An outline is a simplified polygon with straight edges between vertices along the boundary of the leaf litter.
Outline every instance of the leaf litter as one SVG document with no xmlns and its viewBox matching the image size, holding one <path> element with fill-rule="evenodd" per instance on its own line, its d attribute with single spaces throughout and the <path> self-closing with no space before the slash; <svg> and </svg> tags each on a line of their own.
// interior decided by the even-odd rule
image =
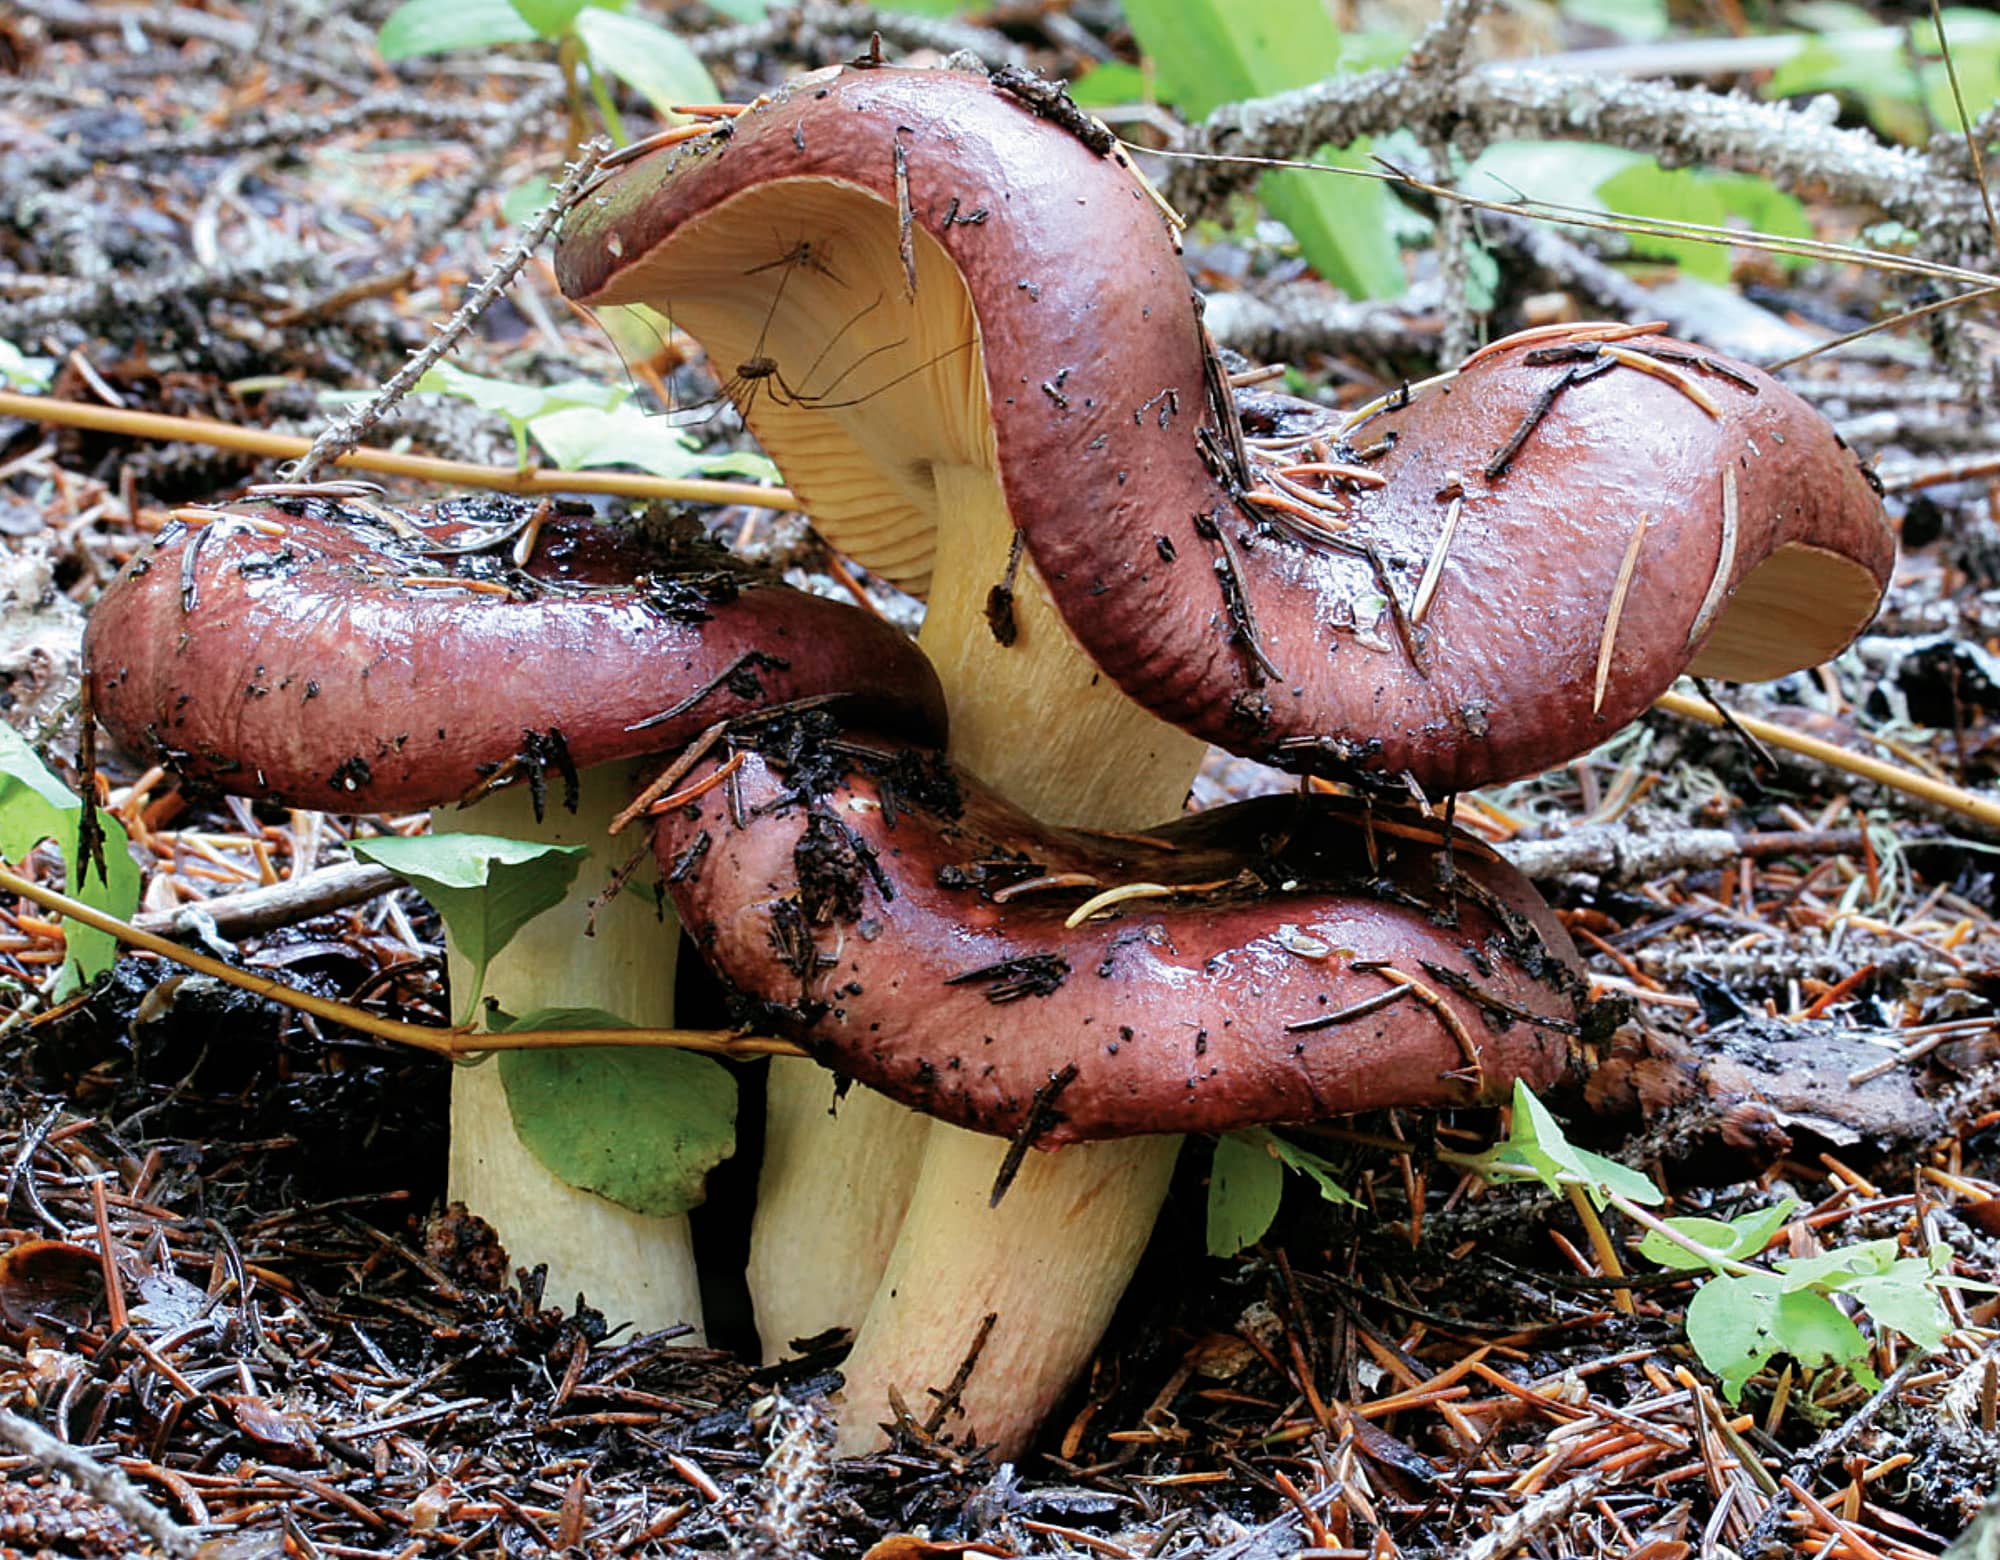
<svg viewBox="0 0 2000 1560">
<path fill-rule="evenodd" d="M 1337 1207 L 1291 1176 L 1241 1256 L 1204 1256 L 1207 1153 L 1186 1156 L 1166 1219 L 1095 1367 L 1021 1469 L 993 1468 L 944 1421 L 880 1457 L 831 1464 L 815 1417 L 832 1352 L 768 1371 L 743 1364 L 744 1318 L 716 1306 L 717 1347 L 633 1336 L 509 1267 L 488 1229 L 441 1200 L 444 1066 L 128 956 L 89 997 L 54 997 L 63 931 L 27 906 L 1 906 L 0 1402 L 109 1467 L 218 1556 L 575 1553 L 1281 1555 L 1518 1550 L 1672 1560 L 1716 1545 L 1895 1560 L 1940 1553 L 2000 1474 L 2000 1341 L 1991 1300 L 1967 1290 L 1928 1355 L 1884 1327 L 1864 1337 L 1879 1385 L 1775 1356 L 1750 1373 L 1740 1406 L 1694 1364 L 1681 1327 L 1694 1286 L 1676 1271 L 1609 1274 L 1565 1204 L 1531 1188 L 1487 1188 L 1449 1164 L 1494 1139 L 1490 1115 L 1337 1122 L 1224 1155 L 1270 1202 L 1272 1154 L 1356 1201 Z M 1784 757 L 1772 775 L 1732 735 L 1656 718 L 1558 774 L 1459 801 L 1459 819 L 1535 868 L 1624 1014 L 1573 1134 L 1667 1184 L 1675 1210 L 1731 1227 L 1791 1196 L 1798 1207 L 1766 1236 L 1795 1266 L 1855 1248 L 1919 1258 L 1949 1245 L 1963 1275 L 2000 1271 L 2000 1120 L 1992 1001 L 2000 988 L 1991 843 L 1959 821 Z M 0 121 L 0 171 L 40 203 L 41 226 L 0 235 L 0 332 L 65 395 L 314 433 L 324 411 L 297 377 L 364 386 L 381 379 L 449 301 L 442 272 L 481 269 L 482 238 L 459 220 L 491 183 L 553 160 L 552 92 L 535 74 L 417 107 L 368 86 L 357 29 L 312 74 L 282 43 L 205 12 L 149 12 L 115 31 L 62 0 L 26 0 L 0 27 L 0 63 L 32 54 L 37 82 Z M 1812 363 L 1799 383 L 1887 471 L 1907 550 L 1884 620 L 1835 668 L 1732 699 L 1774 720 L 1978 786 L 2000 774 L 2000 697 L 1980 658 L 1998 615 L 2000 427 L 1907 353 L 1883 348 Z M 260 470 L 232 454 L 0 419 L 0 504 L 10 556 L 46 560 L 50 591 L 82 605 L 179 503 L 209 501 Z M 347 859 L 352 833 L 414 834 L 420 817 L 359 822 L 215 804 L 103 754 L 107 805 L 144 863 L 142 915 L 166 917 Z M 316 904 L 217 942 L 252 965 L 407 1019 L 445 1020 L 436 923 L 417 900 Z M 132 1554 L 148 1544 L 125 1516 L 20 1454 L 0 1456 L 0 1553 Z M 477 365 L 556 381 L 624 372 L 534 273 L 481 323 Z M 1435 316 L 1382 304 L 1350 339 L 1280 348 L 1358 404 L 1436 366 Z M 760 510 L 732 507 L 709 523 L 822 587 L 909 607 Z M 1752 261 L 1738 273 L 1777 314 L 1844 330 L 1882 302 L 1880 279 L 1840 277 L 1814 294 Z M 862 52 L 818 23 L 725 44 L 749 97 L 800 65 Z M 472 405 L 407 405 L 399 429 L 442 451 L 506 465 L 514 429 Z M 1190 253 L 1203 285 L 1254 304 L 1289 280 L 1254 241 L 1195 236 Z M 32 742 L 72 759 L 46 691 L 74 673 L 44 646 L 0 679 Z M 221 109 L 221 50 L 266 50 L 231 105 L 267 139 L 204 150 L 174 125 Z M 646 365 L 671 406 L 712 394 L 671 342 Z M 1256 767 L 1217 757 L 1197 791 L 1212 801 L 1271 784 Z M 131 77 L 148 30 L 206 68 Z M 1075 74 L 1077 39 L 1052 22 L 1034 43 L 1055 73 Z M 748 1192 L 723 1183 L 711 1200 L 717 1253 Z M 856 11 L 906 49 L 930 44 L 914 21 Z M 321 182 L 340 156 L 378 175 L 379 188 Z M 27 866 L 58 883 L 65 864 L 44 846 Z M 948 37 L 1000 53 L 996 35 L 962 27 Z"/>
</svg>

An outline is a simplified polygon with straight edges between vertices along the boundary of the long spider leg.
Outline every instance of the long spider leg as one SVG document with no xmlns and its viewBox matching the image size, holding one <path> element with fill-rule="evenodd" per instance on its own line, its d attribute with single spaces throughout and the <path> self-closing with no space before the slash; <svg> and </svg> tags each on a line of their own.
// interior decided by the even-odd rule
<svg viewBox="0 0 2000 1560">
<path fill-rule="evenodd" d="M 809 385 L 814 375 L 829 354 L 848 333 L 883 302 L 886 294 L 878 293 L 876 299 L 854 315 L 835 333 L 827 340 L 801 376 L 801 386 Z M 818 394 L 824 394 L 832 390 L 835 385 L 830 385 Z"/>
<path fill-rule="evenodd" d="M 725 405 L 732 405 L 744 382 L 740 376 L 733 376 L 720 385 L 715 398 L 698 407 L 670 409 L 662 414 L 671 428 L 680 429 L 703 427 L 720 414 Z"/>
<path fill-rule="evenodd" d="M 746 422 L 755 401 L 759 388 L 768 382 L 764 376 L 749 377 L 740 374 L 731 378 L 723 387 L 723 393 L 735 407 L 738 413 Z"/>
<path fill-rule="evenodd" d="M 784 294 L 801 258 L 799 251 L 796 247 L 789 255 L 780 258 L 786 265 L 781 278 L 773 294 L 765 317 L 750 356 L 754 359 L 765 357 L 767 338 Z M 752 268 L 760 271 L 768 267 Z M 769 262 L 774 265 L 781 262 Z"/>
<path fill-rule="evenodd" d="M 804 390 L 794 393 L 793 398 L 807 405 L 822 405 L 847 380 L 874 358 L 908 344 L 908 338 L 901 338 L 871 349 L 859 356 L 823 387 L 815 391 Z"/>
<path fill-rule="evenodd" d="M 865 402 L 947 359 L 972 348 L 975 344 L 976 337 L 940 352 L 926 360 L 855 397 L 837 401 L 826 400 L 823 394 L 801 403 L 821 410 L 851 407 Z M 798 396 L 792 395 L 791 400 L 800 401 Z M 790 389 L 781 385 L 789 395 Z M 876 351 L 889 350 L 885 347 Z"/>
</svg>

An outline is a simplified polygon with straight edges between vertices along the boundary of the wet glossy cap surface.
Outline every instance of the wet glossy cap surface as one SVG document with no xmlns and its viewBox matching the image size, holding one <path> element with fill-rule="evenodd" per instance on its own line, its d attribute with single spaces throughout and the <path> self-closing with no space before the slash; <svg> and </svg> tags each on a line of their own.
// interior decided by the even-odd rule
<svg viewBox="0 0 2000 1560">
<path fill-rule="evenodd" d="M 1259 799 L 1192 816 L 1140 837 L 1045 828 L 930 756 L 819 732 L 781 734 L 697 803 L 661 820 L 656 849 L 685 924 L 709 963 L 737 990 L 748 1022 L 798 1037 L 828 1066 L 956 1125 L 1045 1144 L 1155 1132 L 1216 1131 L 1386 1107 L 1503 1101 L 1517 1077 L 1548 1088 L 1570 1069 L 1581 984 L 1571 943 L 1529 884 L 1481 845 L 1460 837 L 1447 884 L 1437 824 L 1413 815 L 1366 815 L 1329 797 Z M 1128 898 L 1071 928 L 1064 923 L 1105 889 L 1133 883 L 1182 889 Z"/>
<path fill-rule="evenodd" d="M 584 515 L 549 513 L 525 569 L 508 555 L 534 504 L 481 499 L 408 511 L 393 529 L 371 513 L 312 501 L 217 510 L 199 524 L 174 523 L 105 593 L 92 613 L 84 644 L 95 714 L 121 746 L 216 788 L 297 806 L 348 812 L 406 809 L 452 801 L 504 772 L 536 784 L 606 760 L 680 748 L 709 724 L 789 701 L 832 694 L 922 734 L 940 730 L 942 701 L 927 663 L 900 631 L 857 609 L 788 589 L 693 538 L 651 548 Z"/>
<path fill-rule="evenodd" d="M 1221 384 L 1167 220 L 1117 156 L 981 77 L 934 71 L 847 68 L 801 79 L 712 139 L 652 155 L 616 172 L 568 225 L 558 262 L 567 289 L 594 302 L 648 299 L 735 344 L 723 369 L 756 353 L 792 365 L 795 395 L 739 380 L 746 415 L 834 544 L 918 590 L 949 539 L 950 511 L 930 498 L 939 470 L 987 461 L 1041 578 L 1079 642 L 1133 699 L 1209 741 L 1293 767 L 1414 780 L 1433 794 L 1530 773 L 1592 748 L 1645 708 L 1684 670 L 1763 678 L 1825 660 L 1865 625 L 1889 573 L 1895 541 L 1865 471 L 1816 411 L 1768 375 L 1669 339 L 1579 327 L 1481 355 L 1456 377 L 1349 429 L 1333 412 L 1277 397 L 1232 398 Z M 814 395 L 812 341 L 850 342 L 895 311 L 907 290 L 911 324 L 880 329 L 882 353 L 901 341 L 929 379 L 920 398 L 888 376 L 875 396 Z M 780 240 L 839 270 L 841 290 L 780 349 L 791 304 L 815 284 L 797 259 L 787 283 L 773 267 Z M 944 371 L 976 337 L 980 372 L 960 386 Z M 955 285 L 964 300 L 956 336 L 942 291 Z"/>
</svg>

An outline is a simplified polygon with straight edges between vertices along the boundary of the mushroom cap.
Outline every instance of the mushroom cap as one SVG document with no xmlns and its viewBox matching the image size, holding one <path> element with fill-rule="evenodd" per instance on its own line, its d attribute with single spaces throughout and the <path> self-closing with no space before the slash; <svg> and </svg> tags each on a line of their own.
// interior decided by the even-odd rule
<svg viewBox="0 0 2000 1560">
<path fill-rule="evenodd" d="M 1050 1145 L 1147 1133 L 1224 1130 L 1388 1107 L 1504 1101 L 1517 1077 L 1544 1089 L 1571 1069 L 1582 984 L 1570 939 L 1527 881 L 1470 836 L 1455 837 L 1449 888 L 1437 822 L 1319 795 L 1259 798 L 1183 818 L 1145 836 L 1045 827 L 936 758 L 807 729 L 812 716 L 745 756 L 730 787 L 659 820 L 655 847 L 684 922 L 713 969 L 735 988 L 749 1022 L 794 1036 L 827 1066 L 955 1125 Z M 1104 888 L 1139 882 L 1159 888 L 1070 928 L 1064 922 Z"/>
<path fill-rule="evenodd" d="M 614 759 L 681 747 L 710 724 L 790 701 L 834 696 L 912 733 L 941 731 L 942 700 L 928 663 L 900 631 L 860 610 L 787 588 L 691 538 L 654 548 L 587 517 L 552 511 L 525 570 L 512 566 L 507 549 L 535 506 L 503 498 L 452 502 L 408 511 L 398 535 L 378 510 L 311 500 L 216 511 L 204 524 L 173 523 L 100 597 L 83 645 L 94 713 L 120 745 L 221 790 L 327 811 L 393 810 L 443 804 L 509 775 L 532 783 Z"/>
<path fill-rule="evenodd" d="M 1164 213 L 1107 135 L 983 77 L 943 71 L 846 67 L 801 78 L 712 137 L 648 155 L 615 172 L 566 224 L 557 264 L 566 291 L 587 303 L 651 302 L 704 342 L 747 419 L 832 544 L 910 589 L 925 590 L 959 471 L 987 469 L 1071 633 L 1128 695 L 1160 716 L 1228 749 L 1290 766 L 1413 778 L 1436 793 L 1531 773 L 1588 749 L 1637 714 L 1688 667 L 1731 678 L 1769 677 L 1823 661 L 1867 624 L 1893 562 L 1894 539 L 1867 473 L 1818 414 L 1769 376 L 1667 339 L 1529 341 L 1472 359 L 1454 380 L 1353 427 L 1307 403 L 1245 397 L 1252 425 L 1275 436 L 1245 446 Z M 1358 479 L 1298 467 L 1351 464 L 1391 433 Z M 1413 610 L 1434 556 L 1436 576 L 1420 614 Z"/>
<path fill-rule="evenodd" d="M 1374 474 L 1369 485 L 1332 480 L 1347 501 L 1342 542 L 1370 556 L 1306 541 L 1267 546 L 1269 532 L 1226 511 L 1244 560 L 1245 592 L 1282 671 L 1236 709 L 1257 731 L 1247 745 L 1296 769 L 1319 759 L 1392 776 L 1409 772 L 1432 792 L 1458 790 L 1539 770 L 1597 745 L 1641 713 L 1683 673 L 1756 681 L 1818 664 L 1836 654 L 1871 620 L 1895 563 L 1895 538 L 1868 470 L 1817 412 L 1767 374 L 1666 336 L 1629 336 L 1614 342 L 1529 340 L 1477 356 L 1453 378 L 1343 430 L 1335 452 Z M 1365 624 L 1369 628 L 1314 641 L 1298 624 Z M 1186 704 L 1185 684 L 1159 696 Z"/>
</svg>

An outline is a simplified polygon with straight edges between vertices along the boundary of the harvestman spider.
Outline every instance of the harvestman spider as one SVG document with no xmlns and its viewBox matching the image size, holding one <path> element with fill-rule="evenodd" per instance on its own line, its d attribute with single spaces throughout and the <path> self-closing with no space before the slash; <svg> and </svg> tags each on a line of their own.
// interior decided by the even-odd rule
<svg viewBox="0 0 2000 1560">
<path fill-rule="evenodd" d="M 859 394 L 836 399 L 839 388 L 874 359 L 907 345 L 907 336 L 866 350 L 819 389 L 810 388 L 813 378 L 842 341 L 886 300 L 884 291 L 852 315 L 821 347 L 794 384 L 768 350 L 768 336 L 790 280 L 799 270 L 810 270 L 829 279 L 838 287 L 848 286 L 828 261 L 825 243 L 803 238 L 775 258 L 745 269 L 746 277 L 781 268 L 782 272 L 756 340 L 747 356 L 720 386 L 720 394 L 747 418 L 760 390 L 778 405 L 830 410 L 858 405 L 973 345 L 970 341 L 951 347 Z M 696 421 L 706 421 L 718 408 L 712 408 Z"/>
</svg>

